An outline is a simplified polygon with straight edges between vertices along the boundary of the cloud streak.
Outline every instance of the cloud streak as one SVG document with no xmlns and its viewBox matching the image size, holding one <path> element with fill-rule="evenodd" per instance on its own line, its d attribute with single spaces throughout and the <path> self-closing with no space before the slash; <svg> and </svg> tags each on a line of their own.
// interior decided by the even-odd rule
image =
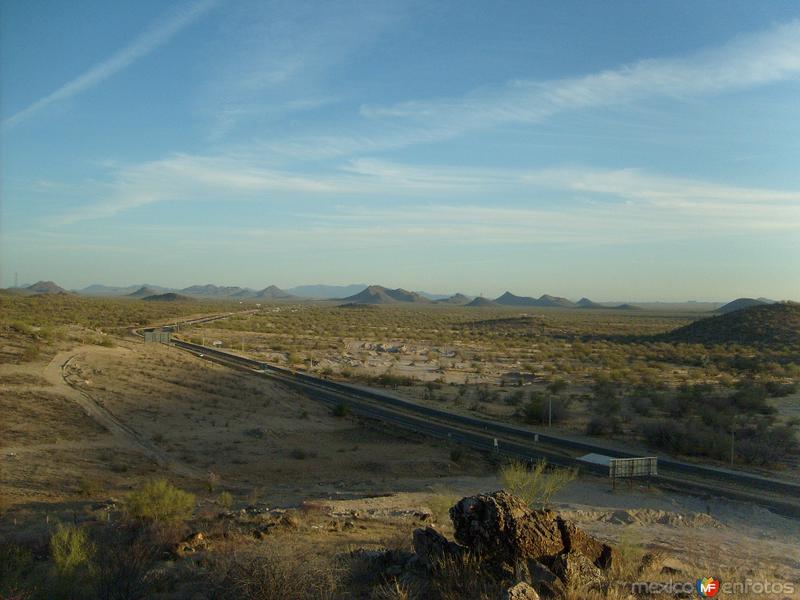
<svg viewBox="0 0 800 600">
<path fill-rule="evenodd" d="M 520 80 L 499 88 L 477 90 L 464 97 L 429 101 L 409 101 L 390 106 L 362 106 L 361 115 L 376 120 L 405 121 L 418 125 L 426 123 L 434 124 L 443 135 L 510 122 L 541 122 L 561 112 L 619 105 L 643 99 L 662 97 L 683 99 L 764 85 L 800 77 L 800 20 L 795 20 L 770 30 L 741 36 L 720 47 L 706 50 L 688 57 L 669 59 L 650 59 L 581 77 L 541 82 Z"/>
<path fill-rule="evenodd" d="M 640 233 L 683 239 L 685 232 L 723 233 L 800 232 L 800 192 L 774 189 L 732 186 L 713 182 L 667 176 L 636 169 L 596 169 L 581 167 L 529 170 L 421 166 L 362 159 L 354 160 L 337 169 L 313 174 L 267 169 L 251 162 L 224 157 L 174 155 L 161 160 L 116 170 L 110 182 L 90 190 L 96 201 L 56 217 L 53 224 L 62 225 L 112 217 L 127 210 L 160 202 L 185 202 L 202 210 L 203 203 L 254 202 L 282 206 L 283 218 L 309 228 L 321 223 L 335 223 L 363 236 L 365 231 L 383 231 L 388 221 L 422 234 L 439 237 L 453 231 L 467 239 L 514 239 L 512 232 L 533 231 L 539 236 L 592 240 L 599 231 L 602 238 L 638 239 Z M 484 208 L 480 206 L 490 194 L 497 207 Z M 403 208 L 387 210 L 386 203 Z M 287 204 L 298 207 L 286 213 Z"/>
<path fill-rule="evenodd" d="M 219 0 L 202 0 L 169 15 L 155 23 L 129 44 L 104 61 L 95 65 L 79 76 L 9 117 L 3 121 L 3 129 L 9 129 L 29 119 L 48 107 L 80 94 L 96 86 L 155 50 L 167 42 L 210 10 Z"/>
</svg>

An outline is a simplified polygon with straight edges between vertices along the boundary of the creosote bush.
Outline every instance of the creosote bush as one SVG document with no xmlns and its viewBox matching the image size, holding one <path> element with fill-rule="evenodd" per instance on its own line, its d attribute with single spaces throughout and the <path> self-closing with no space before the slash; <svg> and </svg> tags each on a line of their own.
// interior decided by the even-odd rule
<svg viewBox="0 0 800 600">
<path fill-rule="evenodd" d="M 126 507 L 129 514 L 135 518 L 157 522 L 173 522 L 185 520 L 191 517 L 195 504 L 195 496 L 174 486 L 164 479 L 158 479 L 147 482 L 129 495 L 126 501 Z"/>
</svg>

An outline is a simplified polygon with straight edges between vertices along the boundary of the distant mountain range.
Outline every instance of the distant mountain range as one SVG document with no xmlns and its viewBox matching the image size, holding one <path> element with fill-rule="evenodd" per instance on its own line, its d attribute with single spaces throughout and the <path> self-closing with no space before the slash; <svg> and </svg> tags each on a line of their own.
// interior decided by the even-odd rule
<svg viewBox="0 0 800 600">
<path fill-rule="evenodd" d="M 200 299 L 241 300 L 281 300 L 296 299 L 296 296 L 273 285 L 260 290 L 256 290 L 237 286 L 217 286 L 212 284 L 196 285 L 181 289 L 169 288 L 147 284 L 136 286 L 117 287 L 94 284 L 75 292 L 82 295 L 109 297 L 114 296 L 136 298 L 145 298 L 152 296 L 172 293 L 189 298 Z"/>
<path fill-rule="evenodd" d="M 497 298 L 475 297 L 459 293 L 448 295 L 363 284 L 339 285 L 314 284 L 298 286 L 284 290 L 274 285 L 270 285 L 260 290 L 235 286 L 218 286 L 213 284 L 195 285 L 180 289 L 148 284 L 125 286 L 110 286 L 94 284 L 79 290 L 68 291 L 51 281 L 39 281 L 31 285 L 3 290 L 7 294 L 26 295 L 76 294 L 103 297 L 124 297 L 139 299 L 166 294 L 175 294 L 195 299 L 212 299 L 234 301 L 252 301 L 326 300 L 356 304 L 410 304 L 479 307 L 540 307 L 600 310 L 639 310 L 643 309 L 711 311 L 717 314 L 724 314 L 750 307 L 773 304 L 777 301 L 764 298 L 740 298 L 721 306 L 719 303 L 690 301 L 682 302 L 645 302 L 634 305 L 627 303 L 616 304 L 596 302 L 584 297 L 576 302 L 563 297 L 544 294 L 539 297 L 519 296 L 507 291 Z"/>
<path fill-rule="evenodd" d="M 321 299 L 341 298 L 357 294 L 367 287 L 367 284 L 355 284 L 343 286 L 318 284 L 313 285 L 303 285 L 286 289 L 287 292 L 297 297 L 323 300 Z"/>
</svg>

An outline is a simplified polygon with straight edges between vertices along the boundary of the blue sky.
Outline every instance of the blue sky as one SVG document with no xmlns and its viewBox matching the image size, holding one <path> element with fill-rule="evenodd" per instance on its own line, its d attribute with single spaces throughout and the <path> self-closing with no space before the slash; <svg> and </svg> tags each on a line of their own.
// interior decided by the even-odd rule
<svg viewBox="0 0 800 600">
<path fill-rule="evenodd" d="M 140 282 L 177 286 L 208 282 L 256 287 L 364 281 L 438 292 L 549 294 L 599 299 L 726 299 L 746 295 L 800 300 L 800 6 L 795 2 L 436 2 L 278 2 L 241 0 L 78 2 L 3 0 L 0 27 L 2 194 L 1 285 L 47 278 L 73 289 L 95 282 L 119 285 Z"/>
</svg>

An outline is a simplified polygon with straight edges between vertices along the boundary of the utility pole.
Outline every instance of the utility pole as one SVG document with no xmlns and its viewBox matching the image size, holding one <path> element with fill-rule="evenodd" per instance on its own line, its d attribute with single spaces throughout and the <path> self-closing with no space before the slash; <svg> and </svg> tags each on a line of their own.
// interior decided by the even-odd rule
<svg viewBox="0 0 800 600">
<path fill-rule="evenodd" d="M 244 336 L 242 336 L 241 339 L 241 350 L 243 354 L 245 349 L 244 344 Z"/>
<path fill-rule="evenodd" d="M 548 423 L 548 427 L 552 427 L 552 395 L 549 395 L 549 406 Z"/>
<path fill-rule="evenodd" d="M 734 430 L 735 432 L 734 425 L 732 422 L 731 429 L 731 445 L 730 464 L 732 468 L 734 465 L 734 445 L 735 437 Z"/>
</svg>

